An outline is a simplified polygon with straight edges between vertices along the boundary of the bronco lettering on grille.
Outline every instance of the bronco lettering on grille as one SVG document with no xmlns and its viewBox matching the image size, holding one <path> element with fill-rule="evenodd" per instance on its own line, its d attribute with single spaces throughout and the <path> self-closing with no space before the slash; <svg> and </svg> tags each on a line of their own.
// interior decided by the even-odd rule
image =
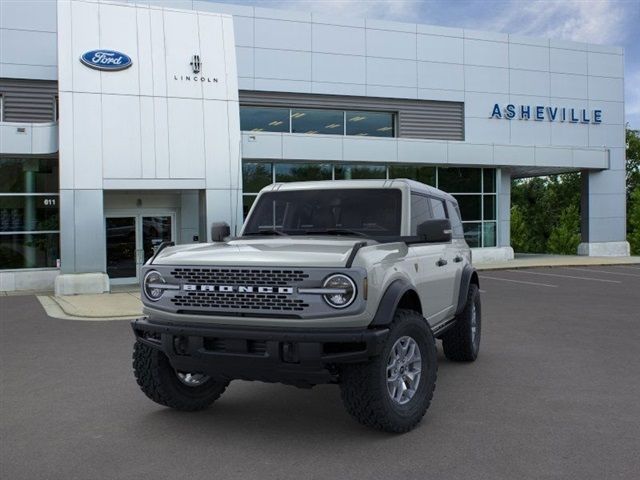
<svg viewBox="0 0 640 480">
<path fill-rule="evenodd" d="M 211 292 L 230 293 L 243 293 L 284 294 L 294 294 L 294 287 L 260 286 L 225 285 L 200 285 L 186 284 L 181 288 L 185 291 Z"/>
</svg>

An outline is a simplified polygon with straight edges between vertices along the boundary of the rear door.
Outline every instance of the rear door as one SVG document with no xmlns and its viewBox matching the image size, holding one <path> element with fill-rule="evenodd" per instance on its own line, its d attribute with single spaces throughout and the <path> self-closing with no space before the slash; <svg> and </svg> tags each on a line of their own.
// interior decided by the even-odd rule
<svg viewBox="0 0 640 480">
<path fill-rule="evenodd" d="M 451 271 L 446 260 L 447 252 L 447 246 L 443 243 L 420 243 L 410 245 L 412 259 L 414 264 L 416 286 L 421 300 L 424 315 L 432 326 L 447 318 L 451 310 Z M 411 236 L 416 234 L 417 225 L 435 216 L 429 197 L 412 192 L 411 211 Z"/>
</svg>

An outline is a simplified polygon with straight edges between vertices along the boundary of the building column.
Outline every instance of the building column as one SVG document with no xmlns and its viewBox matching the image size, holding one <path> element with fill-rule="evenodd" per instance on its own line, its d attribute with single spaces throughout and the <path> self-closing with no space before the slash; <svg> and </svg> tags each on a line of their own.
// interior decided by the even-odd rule
<svg viewBox="0 0 640 480">
<path fill-rule="evenodd" d="M 242 225 L 242 193 L 240 189 L 236 188 L 226 189 L 207 189 L 205 192 L 206 214 L 206 229 L 207 241 L 211 242 L 211 232 L 210 227 L 213 222 L 227 222 L 230 226 L 231 236 L 239 235 Z"/>
<path fill-rule="evenodd" d="M 625 148 L 611 148 L 610 153 L 610 169 L 602 171 L 590 171 L 586 170 L 582 172 L 581 207 L 581 242 L 578 248 L 578 255 L 599 256 L 630 256 L 630 246 L 626 239 L 626 224 L 625 163 Z"/>
<path fill-rule="evenodd" d="M 104 221 L 103 191 L 96 189 L 60 189 L 60 238 L 61 274 L 56 278 L 55 287 L 56 295 L 65 295 L 85 293 L 101 293 L 109 291 L 109 279 L 105 272 L 106 268 L 106 237 Z"/>
</svg>

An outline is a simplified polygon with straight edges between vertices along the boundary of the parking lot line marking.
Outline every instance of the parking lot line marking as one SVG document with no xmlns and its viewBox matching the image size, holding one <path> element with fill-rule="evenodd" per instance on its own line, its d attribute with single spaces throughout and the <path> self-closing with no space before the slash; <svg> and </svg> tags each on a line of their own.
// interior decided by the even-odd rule
<svg viewBox="0 0 640 480">
<path fill-rule="evenodd" d="M 511 282 L 515 283 L 531 285 L 538 286 L 542 286 L 546 287 L 557 288 L 557 285 L 534 282 L 525 281 L 509 279 L 500 277 L 497 277 L 482 275 L 482 278 Z"/>
<path fill-rule="evenodd" d="M 579 271 L 594 272 L 608 274 L 619 275 L 635 277 L 640 277 L 640 274 L 626 273 L 620 272 L 616 272 L 600 270 L 582 268 L 570 267 L 565 267 L 566 269 Z"/>
<path fill-rule="evenodd" d="M 622 283 L 621 281 L 615 280 L 603 279 L 588 277 L 582 277 L 556 274 L 537 272 L 533 272 L 522 270 L 508 270 L 506 271 L 517 273 L 523 273 L 533 275 L 549 276 L 563 278 L 577 279 L 582 280 L 595 281 L 607 283 Z"/>
<path fill-rule="evenodd" d="M 486 290 L 484 290 L 480 289 L 479 292 L 482 293 L 486 293 Z"/>
</svg>

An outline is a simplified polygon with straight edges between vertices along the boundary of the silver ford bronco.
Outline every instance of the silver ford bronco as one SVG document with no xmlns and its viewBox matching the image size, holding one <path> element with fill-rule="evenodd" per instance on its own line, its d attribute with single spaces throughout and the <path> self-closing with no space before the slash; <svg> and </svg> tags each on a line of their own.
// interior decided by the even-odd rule
<svg viewBox="0 0 640 480">
<path fill-rule="evenodd" d="M 406 432 L 416 426 L 427 410 L 435 388 L 437 365 L 435 340 L 440 338 L 445 356 L 454 361 L 474 362 L 478 354 L 481 328 L 481 314 L 478 275 L 471 264 L 471 252 L 464 238 L 457 200 L 449 194 L 412 180 L 356 180 L 273 184 L 260 191 L 239 236 L 231 239 L 228 225 L 220 223 L 212 227 L 213 244 L 163 245 L 142 269 L 142 296 L 145 316 L 132 322 L 135 339 L 132 367 L 141 390 L 154 402 L 180 410 L 200 410 L 214 402 L 233 379 L 279 382 L 304 387 L 327 383 L 339 384 L 346 410 L 362 424 L 390 432 Z"/>
</svg>

